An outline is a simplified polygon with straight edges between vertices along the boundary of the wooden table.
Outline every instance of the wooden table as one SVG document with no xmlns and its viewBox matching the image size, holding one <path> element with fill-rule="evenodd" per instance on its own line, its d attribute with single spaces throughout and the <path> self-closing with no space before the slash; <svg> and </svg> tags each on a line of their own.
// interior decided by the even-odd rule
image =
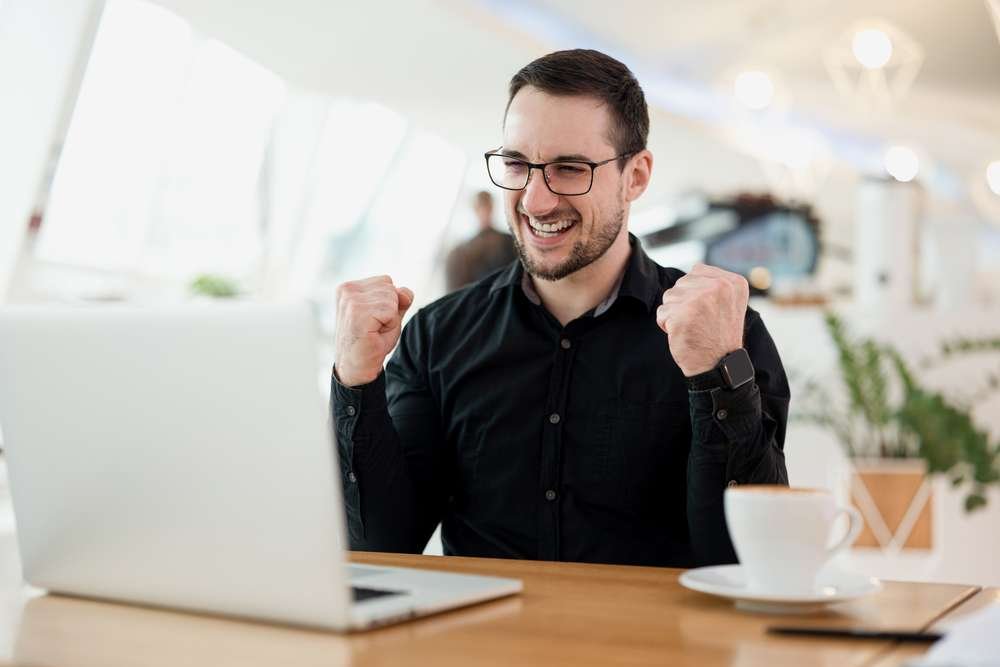
<svg viewBox="0 0 1000 667">
<path fill-rule="evenodd" d="M 888 642 L 787 638 L 765 635 L 765 626 L 777 622 L 891 628 L 924 629 L 974 604 L 1000 602 L 1000 595 L 973 586 L 887 582 L 883 591 L 869 598 L 832 607 L 821 615 L 790 618 L 737 612 L 730 602 L 686 590 L 678 582 L 679 570 L 654 568 L 384 554 L 354 554 L 353 561 L 381 565 L 400 565 L 522 578 L 525 585 L 523 594 L 379 630 L 348 636 L 56 596 L 41 596 L 26 601 L 17 628 L 0 628 L 12 632 L 10 655 L 0 655 L 14 664 L 60 667 L 89 665 L 142 667 L 164 665 L 252 666 L 257 665 L 530 665 L 660 664 L 709 666 L 895 665 L 914 651 Z"/>
<path fill-rule="evenodd" d="M 950 624 L 969 614 L 982 609 L 987 606 L 1000 604 L 1000 589 L 990 588 L 979 592 L 970 598 L 951 612 L 932 624 L 929 629 L 937 631 L 946 631 Z M 900 647 L 885 655 L 876 663 L 876 667 L 902 667 L 906 661 L 922 655 L 928 648 L 917 645 L 909 644 Z"/>
</svg>

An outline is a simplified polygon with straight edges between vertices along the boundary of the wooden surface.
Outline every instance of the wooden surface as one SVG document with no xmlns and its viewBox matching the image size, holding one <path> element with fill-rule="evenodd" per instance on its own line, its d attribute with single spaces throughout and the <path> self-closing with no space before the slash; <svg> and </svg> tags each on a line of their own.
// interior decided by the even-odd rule
<svg viewBox="0 0 1000 667">
<path fill-rule="evenodd" d="M 929 629 L 946 633 L 949 625 L 969 614 L 991 605 L 1000 605 L 1000 589 L 991 588 L 981 591 L 954 610 L 931 625 Z M 904 644 L 883 656 L 875 663 L 875 667 L 902 667 L 909 660 L 922 655 L 928 650 L 927 646 Z M 996 658 L 999 663 L 1000 658 Z"/>
<path fill-rule="evenodd" d="M 526 586 L 523 594 L 380 630 L 346 636 L 56 596 L 37 597 L 26 602 L 8 659 L 18 665 L 75 666 L 241 665 L 471 665 L 564 665 L 658 664 L 710 666 L 869 665 L 892 657 L 898 648 L 890 643 L 773 637 L 765 634 L 766 625 L 783 623 L 924 629 L 975 596 L 980 589 L 968 586 L 887 582 L 883 591 L 866 599 L 832 607 L 819 616 L 785 617 L 737 612 L 730 602 L 686 590 L 677 583 L 681 570 L 540 562 L 379 554 L 354 554 L 353 561 L 381 565 L 399 565 L 522 578 Z"/>
</svg>

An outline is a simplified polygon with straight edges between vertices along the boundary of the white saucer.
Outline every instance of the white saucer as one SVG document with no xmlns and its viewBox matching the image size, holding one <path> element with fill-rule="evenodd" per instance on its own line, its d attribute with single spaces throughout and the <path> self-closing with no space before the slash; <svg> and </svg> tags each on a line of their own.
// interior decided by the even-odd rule
<svg viewBox="0 0 1000 667">
<path fill-rule="evenodd" d="M 812 593 L 800 595 L 773 594 L 748 590 L 744 573 L 739 565 L 724 565 L 692 569 L 683 573 L 679 580 L 682 585 L 689 589 L 735 600 L 737 608 L 752 611 L 787 614 L 810 613 L 821 610 L 827 605 L 857 599 L 881 590 L 883 584 L 876 578 L 830 568 L 822 570 L 818 576 L 816 590 Z"/>
</svg>

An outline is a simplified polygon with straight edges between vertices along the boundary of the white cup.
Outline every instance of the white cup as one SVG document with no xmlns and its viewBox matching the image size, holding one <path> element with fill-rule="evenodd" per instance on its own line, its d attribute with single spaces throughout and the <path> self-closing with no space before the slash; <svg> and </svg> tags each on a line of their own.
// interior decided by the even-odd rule
<svg viewBox="0 0 1000 667">
<path fill-rule="evenodd" d="M 809 595 L 816 592 L 816 578 L 823 565 L 833 556 L 853 543 L 862 527 L 861 515 L 852 507 L 839 506 L 830 492 L 819 489 L 792 488 L 775 485 L 747 485 L 726 488 L 724 497 L 727 526 L 750 591 L 792 596 Z M 846 514 L 850 522 L 846 535 L 834 545 L 829 546 L 834 521 L 842 514 Z"/>
</svg>

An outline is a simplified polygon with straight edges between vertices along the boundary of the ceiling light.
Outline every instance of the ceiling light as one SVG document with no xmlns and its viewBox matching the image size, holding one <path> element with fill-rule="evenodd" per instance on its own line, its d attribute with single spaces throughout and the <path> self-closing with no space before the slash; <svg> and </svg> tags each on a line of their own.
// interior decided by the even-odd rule
<svg viewBox="0 0 1000 667">
<path fill-rule="evenodd" d="M 1000 196 L 1000 160 L 990 162 L 986 169 L 986 179 L 988 187 L 995 195 Z"/>
<path fill-rule="evenodd" d="M 916 153 L 912 149 L 902 146 L 893 146 L 886 151 L 884 158 L 884 165 L 887 172 L 898 181 L 903 182 L 908 182 L 913 180 L 917 175 L 919 168 L 919 159 Z"/>
<path fill-rule="evenodd" d="M 752 110 L 761 110 L 769 106 L 773 100 L 775 92 L 775 85 L 767 73 L 760 71 L 744 71 L 737 76 L 734 83 L 734 93 L 737 100 L 744 106 Z"/>
<path fill-rule="evenodd" d="M 891 23 L 876 17 L 862 19 L 844 31 L 823 53 L 824 63 L 838 91 L 862 112 L 883 112 L 891 110 L 909 91 L 924 62 L 924 49 L 915 39 Z"/>
<path fill-rule="evenodd" d="M 868 69 L 874 70 L 883 68 L 891 59 L 893 51 L 893 44 L 889 37 L 883 30 L 871 28 L 856 32 L 852 41 L 852 50 L 855 57 L 862 66 Z"/>
<path fill-rule="evenodd" d="M 748 278 L 749 284 L 756 289 L 762 291 L 767 291 L 772 285 L 772 276 L 770 271 L 767 267 L 761 266 L 755 266 L 750 272 Z"/>
</svg>

